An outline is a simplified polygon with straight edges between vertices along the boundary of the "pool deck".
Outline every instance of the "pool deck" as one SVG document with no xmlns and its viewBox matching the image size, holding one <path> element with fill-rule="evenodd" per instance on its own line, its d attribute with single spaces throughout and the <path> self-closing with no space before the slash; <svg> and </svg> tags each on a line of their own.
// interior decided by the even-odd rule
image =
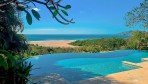
<svg viewBox="0 0 148 84">
<path fill-rule="evenodd" d="M 77 82 L 74 84 L 148 84 L 148 58 L 145 58 L 141 60 L 144 60 L 144 62 L 138 63 L 134 63 L 134 65 L 142 67 L 137 69 L 121 72 L 117 73 L 108 75 L 109 76 L 104 77 L 100 77 L 92 78 L 90 79 Z M 127 61 L 126 63 L 128 63 Z"/>
</svg>

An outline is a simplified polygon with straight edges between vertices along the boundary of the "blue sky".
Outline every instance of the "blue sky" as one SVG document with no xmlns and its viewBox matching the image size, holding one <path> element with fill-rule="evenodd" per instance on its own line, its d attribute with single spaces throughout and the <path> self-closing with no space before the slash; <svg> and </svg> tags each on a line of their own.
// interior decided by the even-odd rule
<svg viewBox="0 0 148 84">
<path fill-rule="evenodd" d="M 124 18 L 126 13 L 134 8 L 135 7 L 140 5 L 138 4 L 144 0 L 63 0 L 62 4 L 66 5 L 69 4 L 73 7 L 69 10 L 68 9 L 69 16 L 66 18 L 73 18 L 76 23 L 75 24 L 65 25 L 59 23 L 55 20 L 52 17 L 50 13 L 44 6 L 38 5 L 37 6 L 38 9 L 41 16 L 40 22 L 35 19 L 33 19 L 33 24 L 29 26 L 24 18 L 25 29 L 23 33 L 26 34 L 110 34 L 119 33 L 119 32 L 132 30 L 132 29 L 125 26 L 125 22 Z"/>
</svg>

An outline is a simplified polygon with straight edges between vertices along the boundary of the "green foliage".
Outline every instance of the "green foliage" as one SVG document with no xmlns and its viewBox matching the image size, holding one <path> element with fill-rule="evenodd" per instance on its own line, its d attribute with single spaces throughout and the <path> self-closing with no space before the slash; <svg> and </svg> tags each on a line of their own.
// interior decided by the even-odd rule
<svg viewBox="0 0 148 84">
<path fill-rule="evenodd" d="M 54 10 L 53 15 L 53 17 L 56 17 L 58 15 L 58 11 L 56 10 Z"/>
<path fill-rule="evenodd" d="M 143 31 L 136 31 L 132 34 L 131 38 L 123 39 L 125 38 L 106 38 L 100 39 L 84 40 L 76 41 L 70 44 L 77 46 L 81 46 L 84 47 L 85 45 L 85 48 L 89 48 L 88 47 L 92 48 L 92 51 L 95 47 L 96 48 L 100 51 L 108 51 L 112 50 L 125 49 L 139 49 L 138 46 L 141 45 L 145 46 L 145 49 L 147 49 L 146 47 L 148 44 L 148 33 Z"/>
<path fill-rule="evenodd" d="M 15 0 L 9 1 L 3 0 L 1 1 L 0 10 L 0 49 L 4 49 L 2 50 L 0 50 L 0 84 L 26 84 L 28 81 L 30 75 L 29 73 L 32 67 L 31 63 L 26 62 L 24 59 L 19 59 L 19 60 L 17 59 L 22 57 L 15 58 L 18 57 L 15 55 L 25 55 L 26 53 L 23 52 L 27 52 L 27 57 L 29 53 L 29 55 L 31 55 L 44 54 L 48 52 L 50 53 L 52 49 L 48 48 L 46 50 L 41 47 L 36 47 L 38 48 L 36 52 L 36 50 L 34 50 L 35 52 L 28 53 L 26 50 L 28 50 L 27 40 L 26 39 L 23 35 L 19 34 L 16 33 L 21 32 L 24 30 L 24 27 L 20 18 L 20 14 L 21 12 L 25 12 L 26 14 L 26 19 L 28 24 L 31 25 L 33 21 L 32 22 L 32 17 L 30 13 L 38 20 L 40 19 L 40 15 L 36 10 L 32 9 L 32 6 L 29 6 L 31 2 L 35 6 L 34 2 L 40 4 L 41 4 L 48 8 L 49 12 L 54 16 L 57 21 L 63 24 L 66 24 L 73 23 L 72 20 L 68 20 L 61 15 L 59 11 L 59 10 L 64 9 L 68 9 L 72 7 L 69 5 L 66 6 L 66 7 L 59 5 L 60 1 L 56 2 L 57 4 L 53 1 L 48 2 L 48 5 L 46 1 L 42 1 L 32 0 L 34 1 L 26 0 Z M 68 13 L 66 11 L 62 10 L 63 14 L 67 15 L 68 17 Z M 58 14 L 59 16 L 63 21 L 62 21 L 56 17 Z M 48 7 L 52 5 L 54 6 L 52 7 Z M 39 49 L 40 51 L 40 52 L 38 51 Z M 55 11 L 54 13 L 52 12 Z M 60 52 L 59 50 L 58 52 Z M 58 48 L 57 49 L 58 51 Z"/>
<path fill-rule="evenodd" d="M 126 46 L 126 41 L 124 39 L 120 38 L 105 38 L 107 39 L 104 38 L 102 39 L 98 39 L 88 40 L 78 41 L 71 43 L 72 45 L 81 46 L 89 47 L 98 49 L 100 51 L 107 51 L 112 50 L 121 49 L 122 46 Z"/>
<path fill-rule="evenodd" d="M 135 31 L 132 36 L 131 38 L 132 42 L 131 46 L 132 45 L 136 47 L 136 49 L 148 49 L 147 45 L 148 47 L 148 33 L 144 31 Z"/>
<path fill-rule="evenodd" d="M 127 47 L 127 44 L 126 39 L 118 38 L 104 38 L 102 39 L 83 40 L 80 40 L 70 43 L 72 45 L 79 46 L 81 47 L 69 48 L 62 48 L 58 47 L 60 48 L 44 47 L 36 45 L 29 45 L 31 49 L 29 50 L 31 51 L 23 56 L 28 57 L 38 55 L 48 54 L 57 53 L 66 53 L 75 52 L 80 53 L 78 52 L 83 53 L 96 53 L 102 51 L 118 50 L 119 49 L 127 49 L 126 45 Z"/>
<path fill-rule="evenodd" d="M 63 16 L 60 11 L 62 11 L 63 14 L 67 16 L 68 16 L 68 13 L 64 10 L 70 9 L 71 7 L 71 5 L 68 5 L 64 6 L 60 4 L 61 0 L 57 1 L 48 1 L 44 0 L 42 1 L 38 0 L 40 1 L 34 0 L 29 1 L 31 0 L 22 0 L 24 1 L 20 0 L 22 1 L 18 0 L 12 1 L 12 3 L 17 6 L 14 6 L 14 9 L 18 10 L 16 11 L 17 13 L 24 12 L 26 13 L 26 19 L 28 24 L 31 25 L 32 23 L 32 17 L 30 13 L 30 9 L 34 17 L 38 20 L 40 19 L 40 17 L 39 13 L 35 10 L 33 9 L 34 7 L 33 8 L 31 4 L 30 6 L 30 3 L 34 4 L 32 5 L 36 7 L 37 7 L 36 4 L 37 3 L 45 6 L 55 19 L 57 21 L 60 23 L 64 24 L 75 23 L 71 21 L 74 19 L 69 20 L 63 17 Z M 3 4 L 8 4 L 4 2 Z M 55 16 L 59 15 L 59 17 L 57 17 Z M 62 19 L 59 19 L 60 18 Z"/>
<path fill-rule="evenodd" d="M 20 55 L 24 53 L 28 48 L 27 40 L 26 39 L 23 35 L 19 34 L 16 33 L 18 32 L 22 32 L 24 28 L 21 20 L 19 16 L 19 13 L 16 13 L 16 10 L 14 5 L 9 4 L 2 7 L 0 7 L 0 11 L 1 10 L 6 12 L 0 12 L 0 84 L 26 84 L 26 83 L 28 80 L 28 75 L 29 77 L 28 71 L 32 69 L 28 67 L 32 66 L 29 63 L 28 65 L 23 61 L 18 62 L 17 56 L 15 55 Z M 25 9 L 22 7 L 18 7 L 16 8 L 20 11 L 24 11 Z M 19 75 L 20 74 L 24 75 L 23 77 Z M 25 68 L 26 67 L 21 67 L 23 66 L 22 65 L 27 67 Z M 25 70 L 22 72 L 20 71 Z M 19 67 L 21 68 L 18 68 Z"/>
<path fill-rule="evenodd" d="M 23 51 L 27 50 L 27 47 L 28 49 L 26 42 L 27 44 L 27 42 L 23 35 L 17 34 L 17 32 L 22 32 L 24 28 L 21 20 L 19 16 L 18 18 L 19 15 L 15 13 L 15 9 L 14 9 L 13 5 L 6 5 L 8 6 L 4 6 L 0 8 L 0 10 L 6 11 L 4 12 L 0 12 L 0 49 L 2 49 L 6 50 L 10 52 L 13 52 L 13 54 L 20 53 Z"/>
<path fill-rule="evenodd" d="M 64 14 L 67 16 L 68 16 L 68 14 L 65 10 L 61 10 L 63 13 Z"/>
<path fill-rule="evenodd" d="M 135 42 L 131 39 L 127 39 L 127 44 L 126 48 L 129 49 L 137 49 L 137 43 Z"/>
<path fill-rule="evenodd" d="M 20 59 L 21 60 L 17 60 L 15 56 L 14 56 L 8 52 L 4 50 L 0 50 L 0 84 L 26 84 L 28 82 L 28 78 L 30 75 L 30 73 L 29 73 L 32 67 L 31 63 L 25 62 L 27 61 Z"/>
<path fill-rule="evenodd" d="M 29 45 L 30 47 L 30 52 L 24 54 L 23 56 L 27 57 L 25 58 L 32 56 L 41 55 L 46 54 L 59 53 L 68 52 L 72 52 L 73 50 L 73 48 L 58 48 L 44 47 L 36 45 Z"/>
<path fill-rule="evenodd" d="M 35 18 L 38 20 L 40 19 L 40 15 L 37 11 L 32 9 L 31 11 Z"/>
<path fill-rule="evenodd" d="M 4 49 L 14 54 L 20 54 L 24 52 L 28 49 L 28 45 L 26 39 L 23 35 L 15 33 L 16 32 L 11 31 L 11 32 L 4 33 L 5 36 L 0 39 L 0 49 Z"/>
<path fill-rule="evenodd" d="M 127 13 L 125 18 L 126 20 L 126 25 L 130 27 L 134 27 L 138 25 L 139 26 L 140 24 L 140 27 L 144 28 L 148 28 L 148 19 L 147 15 L 148 7 L 148 0 L 144 0 L 142 3 L 141 2 L 139 7 L 135 7 L 134 9 Z"/>
<path fill-rule="evenodd" d="M 55 7 L 53 6 L 48 7 L 49 10 L 55 10 Z"/>
<path fill-rule="evenodd" d="M 32 17 L 28 10 L 26 10 L 26 8 L 22 6 L 17 6 L 16 9 L 20 11 L 24 11 L 26 14 L 26 19 L 28 24 L 31 25 L 32 23 Z M 34 17 L 38 20 L 41 18 L 40 15 L 36 10 L 32 9 L 31 10 L 31 11 Z"/>
<path fill-rule="evenodd" d="M 28 24 L 31 25 L 32 23 L 32 19 L 31 15 L 27 10 L 26 15 L 26 19 Z"/>
<path fill-rule="evenodd" d="M 8 68 L 8 64 L 5 58 L 1 55 L 0 56 L 0 62 L 1 62 L 0 66 L 2 66 L 6 71 Z"/>
<path fill-rule="evenodd" d="M 139 31 L 137 31 L 133 33 L 132 38 L 134 41 L 135 42 L 139 43 L 142 42 L 142 38 L 146 37 L 145 36 L 145 32 Z"/>
<path fill-rule="evenodd" d="M 71 7 L 71 5 L 67 5 L 66 4 L 65 9 L 70 9 Z"/>
</svg>

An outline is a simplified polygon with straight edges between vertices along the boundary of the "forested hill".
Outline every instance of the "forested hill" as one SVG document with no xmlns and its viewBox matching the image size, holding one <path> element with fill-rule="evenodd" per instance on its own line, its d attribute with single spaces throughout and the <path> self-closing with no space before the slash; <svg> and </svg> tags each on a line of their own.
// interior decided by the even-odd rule
<svg viewBox="0 0 148 84">
<path fill-rule="evenodd" d="M 116 34 L 122 35 L 126 35 L 130 36 L 135 32 L 137 31 L 127 31 L 125 32 L 118 33 Z M 140 31 L 145 33 L 147 32 L 145 31 Z"/>
</svg>

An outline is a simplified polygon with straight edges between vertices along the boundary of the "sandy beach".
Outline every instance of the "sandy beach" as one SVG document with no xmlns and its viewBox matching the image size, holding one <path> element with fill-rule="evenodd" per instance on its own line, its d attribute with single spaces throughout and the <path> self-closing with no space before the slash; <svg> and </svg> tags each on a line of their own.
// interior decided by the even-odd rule
<svg viewBox="0 0 148 84">
<path fill-rule="evenodd" d="M 36 44 L 40 46 L 49 47 L 56 47 L 69 48 L 74 48 L 79 46 L 75 46 L 68 44 L 77 40 L 53 40 L 51 41 L 30 41 L 29 44 L 33 44 L 36 45 Z"/>
</svg>

